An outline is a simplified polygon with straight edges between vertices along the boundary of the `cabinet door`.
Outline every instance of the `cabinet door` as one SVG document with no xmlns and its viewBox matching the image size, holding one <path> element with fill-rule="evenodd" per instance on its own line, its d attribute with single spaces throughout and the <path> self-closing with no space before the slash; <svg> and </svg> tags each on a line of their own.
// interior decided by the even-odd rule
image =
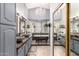
<svg viewBox="0 0 79 59">
<path fill-rule="evenodd" d="M 27 55 L 29 47 L 29 45 L 28 40 L 25 45 L 25 54 Z"/>
<path fill-rule="evenodd" d="M 24 46 L 22 46 L 18 51 L 18 56 L 24 56 Z"/>
<path fill-rule="evenodd" d="M 79 54 L 79 41 L 74 40 L 74 51 Z"/>
<path fill-rule="evenodd" d="M 29 43 L 29 49 L 30 49 L 32 42 L 32 38 L 30 36 Z"/>
<path fill-rule="evenodd" d="M 64 38 L 60 37 L 60 41 L 59 41 L 63 46 L 63 39 Z"/>
<path fill-rule="evenodd" d="M 72 38 L 70 44 L 72 50 L 74 50 L 74 40 Z"/>
<path fill-rule="evenodd" d="M 16 4 L 14 3 L 0 3 L 0 23 L 13 25 L 16 25 Z"/>
<path fill-rule="evenodd" d="M 28 50 L 30 46 L 30 39 L 29 37 L 28 44 Z"/>
<path fill-rule="evenodd" d="M 16 34 L 15 30 L 16 32 L 16 27 L 4 25 L 0 25 L 0 44 L 1 42 L 0 47 L 0 51 L 1 55 L 3 55 L 4 57 L 4 55 L 8 56 L 12 56 L 16 55 Z"/>
</svg>

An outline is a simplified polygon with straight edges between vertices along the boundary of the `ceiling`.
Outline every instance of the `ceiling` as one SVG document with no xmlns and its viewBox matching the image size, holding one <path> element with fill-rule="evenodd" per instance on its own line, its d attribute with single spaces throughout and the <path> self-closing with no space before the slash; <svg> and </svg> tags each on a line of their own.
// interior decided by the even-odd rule
<svg viewBox="0 0 79 59">
<path fill-rule="evenodd" d="M 50 15 L 49 17 L 50 13 L 50 4 L 48 3 L 27 3 L 25 4 L 28 9 L 28 19 L 35 21 L 40 21 L 49 20 Z"/>
<path fill-rule="evenodd" d="M 27 6 L 28 12 L 28 19 L 35 21 L 40 21 L 49 20 L 50 18 L 50 12 L 52 12 L 56 9 L 55 8 L 61 3 L 25 3 L 26 8 Z M 50 11 L 50 10 L 51 10 L 52 11 Z M 38 11 L 38 12 L 37 13 L 37 11 Z M 44 13 L 44 11 L 45 11 L 45 12 Z"/>
</svg>

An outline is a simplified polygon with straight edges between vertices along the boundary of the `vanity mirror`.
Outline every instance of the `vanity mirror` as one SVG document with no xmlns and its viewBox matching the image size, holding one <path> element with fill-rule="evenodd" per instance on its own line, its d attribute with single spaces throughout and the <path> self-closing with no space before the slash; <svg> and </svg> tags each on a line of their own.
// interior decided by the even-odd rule
<svg viewBox="0 0 79 59">
<path fill-rule="evenodd" d="M 75 33 L 79 32 L 79 17 L 77 16 L 71 19 L 72 20 L 71 23 L 71 29 L 73 33 Z"/>
<path fill-rule="evenodd" d="M 17 32 L 16 30 L 17 34 L 16 32 L 17 36 L 20 36 L 21 33 L 25 33 L 26 31 L 26 26 L 25 28 L 26 24 L 26 19 L 22 16 L 19 15 L 19 13 L 17 13 L 16 20 L 16 28 Z"/>
</svg>

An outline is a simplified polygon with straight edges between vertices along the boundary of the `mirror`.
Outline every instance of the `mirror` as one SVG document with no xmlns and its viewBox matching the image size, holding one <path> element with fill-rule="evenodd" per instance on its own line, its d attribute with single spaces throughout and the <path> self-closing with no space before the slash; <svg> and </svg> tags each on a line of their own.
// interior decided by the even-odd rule
<svg viewBox="0 0 79 59">
<path fill-rule="evenodd" d="M 65 45 L 67 45 L 65 43 L 66 39 L 65 41 L 66 36 L 65 38 L 66 34 L 66 4 L 64 4 L 60 7 L 58 7 L 60 8 L 56 10 L 54 14 L 54 34 L 53 32 L 54 38 L 53 36 L 54 42 L 54 56 L 65 56 L 66 54 L 65 49 L 66 49 Z"/>
<path fill-rule="evenodd" d="M 71 4 L 70 8 L 71 6 L 70 13 L 70 18 L 71 24 L 70 22 L 71 26 L 71 36 L 70 47 L 70 51 L 74 53 L 71 53 L 71 56 L 75 56 L 79 55 L 79 6 L 78 8 L 79 4 L 77 3 L 71 3 Z"/>
<path fill-rule="evenodd" d="M 26 32 L 26 26 L 25 28 L 26 24 L 25 20 L 26 20 L 23 16 L 19 16 L 18 12 L 17 15 L 16 19 L 17 17 L 16 24 L 17 28 L 16 26 L 17 32 L 17 34 L 24 33 Z"/>
</svg>

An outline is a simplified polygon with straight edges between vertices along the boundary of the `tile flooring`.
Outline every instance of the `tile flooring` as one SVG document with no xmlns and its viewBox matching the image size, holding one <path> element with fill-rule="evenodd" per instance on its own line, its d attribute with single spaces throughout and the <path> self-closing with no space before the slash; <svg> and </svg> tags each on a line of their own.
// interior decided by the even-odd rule
<svg viewBox="0 0 79 59">
<path fill-rule="evenodd" d="M 66 52 L 64 47 L 62 46 L 61 45 L 58 41 L 54 41 L 54 56 L 66 56 L 66 53 L 64 52 Z M 76 54 L 71 51 L 71 56 L 76 56 Z M 55 47 L 55 45 L 56 45 L 56 46 Z M 58 45 L 58 46 L 57 47 L 57 45 Z M 59 45 L 60 45 L 60 46 L 59 47 Z"/>
<path fill-rule="evenodd" d="M 29 56 L 50 56 L 50 46 L 32 46 L 32 47 L 29 52 L 28 55 Z M 65 48 L 62 46 L 54 46 L 54 56 L 66 56 L 65 53 Z M 71 56 L 76 56 L 76 54 L 72 52 L 71 51 Z"/>
<path fill-rule="evenodd" d="M 54 46 L 54 56 L 66 56 L 65 49 L 63 46 Z M 71 51 L 71 56 L 76 56 L 76 54 Z"/>
<path fill-rule="evenodd" d="M 32 47 L 29 52 L 28 55 L 29 56 L 50 56 L 50 46 L 32 46 Z"/>
<path fill-rule="evenodd" d="M 28 54 L 28 56 L 50 56 L 50 46 L 32 46 Z M 65 53 L 65 48 L 62 46 L 56 46 L 58 45 L 54 46 L 54 56 L 66 56 Z M 72 52 L 71 51 L 71 56 L 76 56 L 76 54 Z M 55 42 L 56 45 L 56 43 L 59 44 L 59 42 Z M 35 44 L 34 41 L 33 43 Z"/>
</svg>

